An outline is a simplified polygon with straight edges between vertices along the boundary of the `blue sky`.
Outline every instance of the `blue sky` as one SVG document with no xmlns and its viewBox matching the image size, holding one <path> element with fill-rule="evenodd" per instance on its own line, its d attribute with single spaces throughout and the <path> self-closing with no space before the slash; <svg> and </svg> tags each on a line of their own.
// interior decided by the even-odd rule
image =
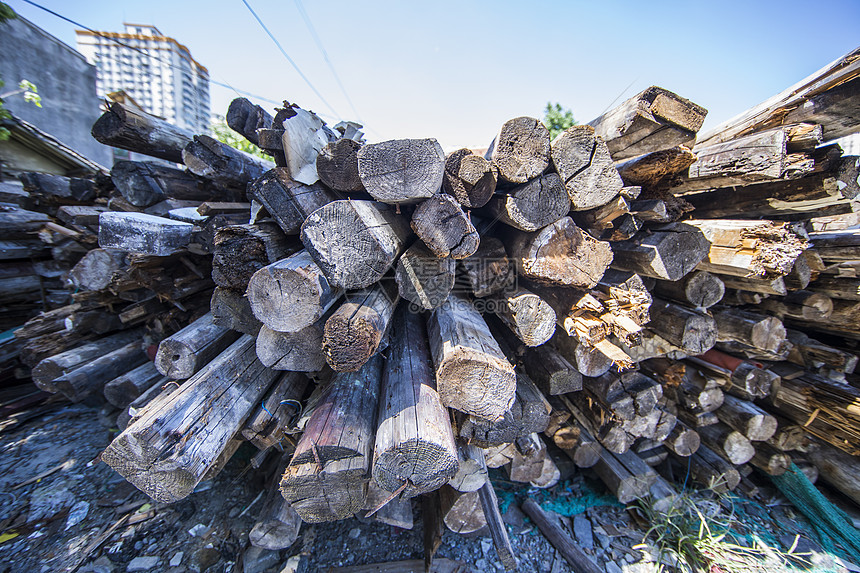
<svg viewBox="0 0 860 573">
<path fill-rule="evenodd" d="M 809 2 L 738 1 L 704 2 L 655 1 L 527 2 L 301 0 L 372 141 L 408 137 L 436 137 L 446 149 L 487 146 L 504 120 L 521 115 L 540 117 L 548 100 L 570 108 L 579 122 L 589 121 L 613 105 L 651 85 L 660 85 L 709 109 L 705 130 L 768 98 L 860 45 L 860 0 Z M 333 113 L 311 90 L 272 43 L 240 0 L 180 1 L 34 0 L 40 4 L 96 30 L 121 31 L 123 21 L 152 24 L 189 47 L 193 56 L 210 70 L 211 78 L 274 101 L 287 100 L 318 112 L 331 124 Z M 329 70 L 293 0 L 248 0 L 289 54 L 341 118 L 355 119 L 355 113 Z M 74 47 L 74 26 L 18 0 L 6 0 L 18 13 Z M 230 89 L 212 86 L 212 112 L 223 114 L 236 93 Z M 270 111 L 274 104 L 256 100 Z"/>
</svg>

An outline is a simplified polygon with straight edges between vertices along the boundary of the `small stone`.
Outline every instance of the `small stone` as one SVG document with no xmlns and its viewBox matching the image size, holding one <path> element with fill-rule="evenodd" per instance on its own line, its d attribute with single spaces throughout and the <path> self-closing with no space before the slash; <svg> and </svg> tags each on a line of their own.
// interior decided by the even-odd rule
<svg viewBox="0 0 860 573">
<path fill-rule="evenodd" d="M 622 568 L 618 566 L 615 562 L 611 561 L 606 561 L 605 567 L 606 573 L 623 573 Z"/>
<path fill-rule="evenodd" d="M 143 547 L 143 545 L 142 541 L 136 541 L 134 544 L 134 548 L 136 551 L 140 551 Z"/>
<path fill-rule="evenodd" d="M 627 562 L 632 564 L 633 563 L 637 560 L 636 559 L 633 555 L 629 554 L 626 554 L 624 558 Z"/>
<path fill-rule="evenodd" d="M 220 561 L 221 555 L 219 551 L 210 546 L 208 546 L 201 549 L 196 553 L 195 558 L 199 568 L 199 570 L 203 571 Z"/>
<path fill-rule="evenodd" d="M 231 519 L 237 517 L 241 512 L 239 508 L 237 507 L 233 507 L 228 514 Z"/>
<path fill-rule="evenodd" d="M 134 557 L 129 563 L 127 567 L 127 572 L 146 571 L 154 570 L 159 564 L 160 558 L 156 556 L 144 556 L 142 557 Z"/>
<path fill-rule="evenodd" d="M 594 548 L 594 544 L 591 521 L 582 515 L 577 515 L 573 517 L 573 531 L 577 541 L 584 549 L 592 550 Z"/>
<path fill-rule="evenodd" d="M 173 555 L 169 562 L 169 566 L 176 567 L 180 565 L 184 556 L 184 552 L 180 551 Z"/>
<path fill-rule="evenodd" d="M 356 527 L 351 529 L 348 533 L 348 537 L 352 539 L 357 539 L 361 534 L 361 530 Z"/>
<path fill-rule="evenodd" d="M 481 545 L 482 553 L 483 553 L 485 557 L 493 546 L 492 542 L 492 540 L 482 539 L 481 541 Z"/>
<path fill-rule="evenodd" d="M 479 571 L 486 571 L 488 567 L 488 563 L 485 558 L 481 558 L 476 561 L 475 565 Z"/>
</svg>

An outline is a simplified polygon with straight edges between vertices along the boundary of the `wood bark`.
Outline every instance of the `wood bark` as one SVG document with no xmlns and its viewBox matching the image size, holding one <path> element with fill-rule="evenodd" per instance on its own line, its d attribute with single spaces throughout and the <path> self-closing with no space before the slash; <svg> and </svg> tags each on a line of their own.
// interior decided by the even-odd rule
<svg viewBox="0 0 860 573">
<path fill-rule="evenodd" d="M 413 212 L 411 223 L 411 228 L 415 233 L 437 257 L 450 257 L 454 259 L 462 259 L 474 254 L 478 247 L 480 240 L 478 232 L 457 201 L 449 195 L 437 194 L 420 203 Z"/>
<path fill-rule="evenodd" d="M 148 155 L 176 163 L 182 163 L 182 151 L 192 139 L 192 134 L 159 118 L 113 101 L 92 127 L 92 135 L 98 141 L 106 145 Z"/>
<path fill-rule="evenodd" d="M 155 365 L 161 374 L 171 379 L 185 379 L 189 378 L 233 343 L 238 337 L 238 333 L 214 324 L 212 313 L 207 313 L 178 332 L 163 340 L 159 345 L 155 360 Z"/>
<path fill-rule="evenodd" d="M 402 140 L 391 140 L 362 147 L 357 154 L 359 176 L 364 187 L 376 201 L 394 204 L 414 203 L 428 198 L 439 192 L 441 188 L 445 164 L 445 158 L 441 145 L 434 139 L 406 139 Z"/>
<path fill-rule="evenodd" d="M 446 156 L 442 187 L 444 192 L 454 197 L 464 208 L 479 208 L 483 206 L 490 200 L 496 187 L 498 176 L 498 168 L 492 163 L 468 149 L 459 149 Z"/>
<path fill-rule="evenodd" d="M 287 235 L 296 235 L 300 233 L 302 224 L 311 213 L 337 199 L 337 195 L 320 184 L 305 185 L 291 178 L 288 169 L 279 167 L 265 172 L 259 177 L 254 179 L 247 188 L 248 197 L 262 205 L 275 221 Z"/>
<path fill-rule="evenodd" d="M 619 194 L 624 185 L 613 162 L 610 152 L 603 138 L 596 134 L 593 127 L 585 125 L 576 125 L 558 135 L 552 142 L 552 158 L 553 164 L 569 194 L 572 210 L 577 211 L 592 209 L 607 203 Z"/>
<path fill-rule="evenodd" d="M 430 310 L 436 308 L 445 302 L 454 286 L 455 280 L 456 261 L 450 257 L 439 258 L 429 250 L 423 242 L 416 242 L 403 253 L 397 262 L 394 275 L 398 288 L 399 295 L 418 307 Z"/>
<path fill-rule="evenodd" d="M 336 371 L 357 371 L 377 350 L 391 323 L 399 298 L 393 290 L 380 284 L 373 287 L 348 294 L 345 300 L 335 312 L 326 320 L 322 345 L 322 350 L 329 365 Z M 423 330 L 423 323 L 419 327 Z"/>
<path fill-rule="evenodd" d="M 521 184 L 542 174 L 549 165 L 551 154 L 550 135 L 548 130 L 539 120 L 529 117 L 518 117 L 505 122 L 494 140 L 488 153 L 491 160 L 498 169 L 500 178 L 506 182 Z"/>
<path fill-rule="evenodd" d="M 495 219 L 520 230 L 529 232 L 538 230 L 556 221 L 566 215 L 570 210 L 570 200 L 567 192 L 559 176 L 554 173 L 548 173 L 500 194 L 496 194 L 489 199 L 486 209 Z"/>
</svg>

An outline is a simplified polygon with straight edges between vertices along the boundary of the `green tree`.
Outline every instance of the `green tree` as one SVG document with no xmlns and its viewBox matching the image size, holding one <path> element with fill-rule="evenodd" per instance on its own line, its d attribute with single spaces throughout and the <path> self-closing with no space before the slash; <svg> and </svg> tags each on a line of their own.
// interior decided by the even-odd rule
<svg viewBox="0 0 860 573">
<path fill-rule="evenodd" d="M 0 90 L 0 122 L 7 120 L 12 118 L 11 114 L 4 108 L 4 102 L 6 98 L 18 95 L 22 95 L 25 101 L 32 103 L 38 107 L 41 107 L 41 97 L 38 95 L 36 86 L 24 78 L 18 84 L 18 89 L 4 93 Z M 0 24 L 17 17 L 17 14 L 6 4 L 0 1 Z M 0 141 L 8 140 L 11 134 L 7 128 L 0 125 Z M 0 88 L 4 87 L 5 83 L 0 77 Z"/>
<path fill-rule="evenodd" d="M 224 117 L 218 115 L 210 125 L 210 129 L 214 138 L 234 148 L 268 161 L 272 161 L 271 156 L 267 155 L 258 147 L 250 142 L 242 136 L 234 131 L 228 126 Z"/>
<path fill-rule="evenodd" d="M 574 117 L 572 111 L 564 108 L 558 103 L 553 104 L 548 102 L 544 111 L 544 124 L 550 132 L 551 138 L 555 138 L 560 133 L 572 126 L 578 124 Z"/>
</svg>

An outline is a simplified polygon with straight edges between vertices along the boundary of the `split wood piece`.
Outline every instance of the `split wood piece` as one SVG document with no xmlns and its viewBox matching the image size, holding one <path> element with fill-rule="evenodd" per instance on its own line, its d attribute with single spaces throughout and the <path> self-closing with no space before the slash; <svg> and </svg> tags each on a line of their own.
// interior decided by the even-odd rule
<svg viewBox="0 0 860 573">
<path fill-rule="evenodd" d="M 778 450 L 767 443 L 757 443 L 755 446 L 755 454 L 748 463 L 771 476 L 778 476 L 783 474 L 790 469 L 792 462 L 791 457 L 787 454 Z"/>
<path fill-rule="evenodd" d="M 523 287 L 518 288 L 493 295 L 486 299 L 487 310 L 492 310 L 501 320 L 526 346 L 533 347 L 540 346 L 546 342 L 553 336 L 556 326 L 556 314 L 550 306 L 538 295 Z"/>
<path fill-rule="evenodd" d="M 484 458 L 487 467 L 494 468 L 499 468 L 510 463 L 516 451 L 514 444 L 502 444 L 504 445 L 487 448 L 488 449 L 483 450 L 485 454 Z"/>
<path fill-rule="evenodd" d="M 503 193 L 493 195 L 487 204 L 487 210 L 495 219 L 520 230 L 529 232 L 538 230 L 556 221 L 566 215 L 570 210 L 570 200 L 567 192 L 559 176 L 555 173 L 548 173 L 525 183 Z"/>
<path fill-rule="evenodd" d="M 532 486 L 544 489 L 551 488 L 558 484 L 561 479 L 561 470 L 556 464 L 554 460 L 550 455 L 546 455 L 543 461 L 541 472 L 538 478 L 534 479 L 529 482 Z"/>
<path fill-rule="evenodd" d="M 603 407 L 613 412 L 622 420 L 631 420 L 635 415 L 644 416 L 649 414 L 656 406 L 663 396 L 662 386 L 653 379 L 639 372 L 627 372 L 619 374 L 608 372 L 600 377 L 587 379 L 584 383 L 584 392 Z"/>
<path fill-rule="evenodd" d="M 452 478 L 458 469 L 458 456 L 447 410 L 443 407 L 438 395 L 428 347 L 421 318 L 403 307 L 394 319 L 388 358 L 383 374 L 378 426 L 374 451 L 373 477 L 379 486 L 390 492 L 400 491 L 405 483 L 402 496 L 411 497 L 437 489 Z"/>
<path fill-rule="evenodd" d="M 705 445 L 704 440 L 699 449 L 688 458 L 682 459 L 681 463 L 685 465 L 689 464 L 691 475 L 696 482 L 718 493 L 722 493 L 733 490 L 738 487 L 741 477 L 737 469 L 731 464 Z"/>
<path fill-rule="evenodd" d="M 810 439 L 803 426 L 795 423 L 781 416 L 776 416 L 778 421 L 778 427 L 774 436 L 766 442 L 783 452 L 796 451 L 804 451 L 809 447 Z"/>
<path fill-rule="evenodd" d="M 484 451 L 480 448 L 473 444 L 463 443 L 459 443 L 457 449 L 459 467 L 456 474 L 448 481 L 448 485 L 459 492 L 475 492 L 486 482 L 487 478 L 484 460 Z"/>
<path fill-rule="evenodd" d="M 296 332 L 317 322 L 344 292 L 340 289 L 330 284 L 323 272 L 313 259 L 307 250 L 302 250 L 284 259 L 263 267 L 253 275 L 248 285 L 247 296 L 254 315 L 270 329 L 281 332 Z"/>
<path fill-rule="evenodd" d="M 133 369 L 147 361 L 147 355 L 142 351 L 140 339 L 126 345 L 101 356 L 89 362 L 85 363 L 55 379 L 52 383 L 60 393 L 73 402 L 81 402 L 94 394 L 98 394 L 97 400 L 101 401 L 104 385 L 116 377 Z"/>
<path fill-rule="evenodd" d="M 262 324 L 253 314 L 249 301 L 242 291 L 217 287 L 213 291 L 210 307 L 214 324 L 225 328 L 254 336 L 258 334 Z"/>
<path fill-rule="evenodd" d="M 576 125 L 559 134 L 552 142 L 552 162 L 568 193 L 573 211 L 581 211 L 596 208 L 607 203 L 619 194 L 624 184 L 619 175 L 604 139 L 595 133 L 595 129 L 587 125 Z"/>
<path fill-rule="evenodd" d="M 276 372 L 264 368 L 256 358 L 253 337 L 244 335 L 166 399 L 145 409 L 103 452 L 101 459 L 134 485 L 158 501 L 168 503 L 185 498 L 218 462 L 228 445 L 276 377 Z"/>
<path fill-rule="evenodd" d="M 238 193 L 221 190 L 211 184 L 201 180 L 191 173 L 158 163 L 152 162 L 118 161 L 111 170 L 111 177 L 117 189 L 128 202 L 136 207 L 149 207 L 169 198 L 189 201 L 226 200 L 236 197 Z"/>
<path fill-rule="evenodd" d="M 663 442 L 664 446 L 677 455 L 681 457 L 688 457 L 695 453 L 700 447 L 701 441 L 699 434 L 682 423 L 678 421 L 667 437 Z"/>
<path fill-rule="evenodd" d="M 560 396 L 560 398 L 579 424 L 587 430 L 589 434 L 595 437 L 600 444 L 611 452 L 620 454 L 628 451 L 632 443 L 633 439 L 613 418 L 611 413 L 592 400 L 586 397 L 583 392 Z"/>
<path fill-rule="evenodd" d="M 650 310 L 656 319 L 649 323 L 648 327 L 659 335 L 689 354 L 696 355 L 702 354 L 714 346 L 718 338 L 717 324 L 713 318 L 704 312 L 690 309 L 654 298 Z"/>
<path fill-rule="evenodd" d="M 366 288 L 379 280 L 395 262 L 399 255 L 404 251 L 411 232 L 405 218 L 399 215 L 390 207 L 369 201 L 349 201 L 333 201 L 313 212 L 302 225 L 301 240 L 328 280 L 335 288 L 352 289 Z"/>
<path fill-rule="evenodd" d="M 261 268 L 286 258 L 302 249 L 301 243 L 293 237 L 288 238 L 276 224 L 269 222 L 263 222 L 255 224 L 235 225 L 222 227 L 215 232 L 212 266 L 212 278 L 217 286 L 244 291 L 254 273 Z"/>
<path fill-rule="evenodd" d="M 247 202 L 227 201 L 207 200 L 196 207 L 195 211 L 200 215 L 206 217 L 221 214 L 229 214 L 246 215 L 250 214 L 251 208 L 251 204 Z"/>
<path fill-rule="evenodd" d="M 820 478 L 857 504 L 860 504 L 860 482 L 857 478 L 860 473 L 860 458 L 848 454 L 827 444 L 819 442 L 804 452 L 805 457 L 818 468 Z"/>
<path fill-rule="evenodd" d="M 505 357 L 482 317 L 469 302 L 458 295 L 453 294 L 448 299 L 449 303 L 433 311 L 427 325 L 431 352 L 434 361 L 439 394 L 443 404 L 462 412 L 491 420 L 499 419 L 510 409 L 514 401 L 517 385 L 513 367 Z"/>
<path fill-rule="evenodd" d="M 695 269 L 708 255 L 711 243 L 700 230 L 685 223 L 657 226 L 628 241 L 617 242 L 613 244 L 614 259 L 613 266 L 618 269 L 635 272 L 643 276 L 674 281 L 679 280 Z"/>
<path fill-rule="evenodd" d="M 169 383 L 165 377 L 162 381 L 158 382 L 145 391 L 131 402 L 127 408 L 123 409 L 117 417 L 116 423 L 120 432 L 126 429 L 132 420 L 139 417 L 145 407 L 160 400 L 164 400 L 174 391 L 180 387 L 177 383 Z"/>
<path fill-rule="evenodd" d="M 657 476 L 653 469 L 633 452 L 629 451 L 619 454 L 615 454 L 603 448 L 598 462 L 593 469 L 608 488 L 622 504 L 646 497 Z"/>
<path fill-rule="evenodd" d="M 255 547 L 271 551 L 276 551 L 288 548 L 298 539 L 302 523 L 300 516 L 285 499 L 281 496 L 278 484 L 281 472 L 286 463 L 283 463 L 275 473 L 272 480 L 267 485 L 268 492 L 263 503 L 263 508 L 255 524 L 249 533 L 249 542 Z"/>
<path fill-rule="evenodd" d="M 500 178 L 506 182 L 521 184 L 542 174 L 549 166 L 551 155 L 550 133 L 547 129 L 539 120 L 529 117 L 519 117 L 507 121 L 503 124 L 494 140 L 488 153 L 488 157 L 498 169 Z"/>
<path fill-rule="evenodd" d="M 333 190 L 347 193 L 365 191 L 359 175 L 358 162 L 358 153 L 362 146 L 359 142 L 346 138 L 342 138 L 328 144 L 320 151 L 316 161 L 317 173 L 322 183 Z"/>
<path fill-rule="evenodd" d="M 414 528 L 414 519 L 411 499 L 396 497 L 391 500 L 391 493 L 379 487 L 371 478 L 368 482 L 368 491 L 364 509 L 368 512 L 376 510 L 371 517 L 377 521 L 397 528 L 410 530 Z"/>
<path fill-rule="evenodd" d="M 283 370 L 303 372 L 316 372 L 326 367 L 326 359 L 322 347 L 326 321 L 332 314 L 330 310 L 318 320 L 310 325 L 294 332 L 282 332 L 273 330 L 266 326 L 262 326 L 257 337 L 256 346 L 257 356 L 264 365 L 275 370 Z"/>
<path fill-rule="evenodd" d="M 481 208 L 490 200 L 496 187 L 498 176 L 498 168 L 492 163 L 468 149 L 460 149 L 447 155 L 443 177 L 442 188 L 444 192 L 454 197 L 465 208 Z"/>
<path fill-rule="evenodd" d="M 829 296 L 819 293 L 800 290 L 789 293 L 781 299 L 769 298 L 763 301 L 759 306 L 762 310 L 783 320 L 787 318 L 815 322 L 826 322 L 833 313 L 833 303 Z"/>
<path fill-rule="evenodd" d="M 377 283 L 374 287 L 347 294 L 346 299 L 326 321 L 322 343 L 322 350 L 326 360 L 333 370 L 354 372 L 360 369 L 377 350 L 391 323 L 399 298 L 398 293 Z M 423 332 L 423 324 L 419 326 Z"/>
<path fill-rule="evenodd" d="M 137 109 L 113 102 L 94 124 L 91 131 L 96 140 L 106 145 L 148 155 L 176 163 L 183 163 L 182 151 L 192 138 L 192 134 L 161 119 Z"/>
<path fill-rule="evenodd" d="M 858 363 L 858 355 L 841 349 L 830 346 L 813 339 L 799 331 L 787 329 L 787 339 L 793 346 L 787 360 L 810 369 L 823 365 L 833 370 L 849 374 L 854 372 Z"/>
<path fill-rule="evenodd" d="M 92 310 L 75 312 L 65 319 L 66 329 L 67 332 L 84 332 L 89 331 L 98 334 L 102 334 L 121 329 L 127 323 L 131 324 L 134 320 L 123 320 L 122 312 L 118 315 L 109 312 L 105 309 L 96 309 Z"/>
<path fill-rule="evenodd" d="M 262 404 L 250 416 L 241 431 L 243 437 L 260 450 L 265 450 L 275 446 L 282 445 L 284 440 L 290 441 L 285 432 L 292 428 L 292 420 L 301 409 L 301 401 L 309 382 L 308 377 L 302 373 L 296 372 L 285 372 L 274 384 L 262 400 Z"/>
<path fill-rule="evenodd" d="M 376 354 L 357 373 L 337 373 L 321 394 L 306 425 L 291 462 L 282 478 L 281 491 L 285 499 L 290 502 L 305 522 L 312 523 L 345 519 L 364 507 L 367 487 L 367 474 L 370 469 L 377 407 L 380 394 L 380 380 L 383 360 Z"/>
<path fill-rule="evenodd" d="M 194 140 L 186 145 L 182 152 L 182 161 L 193 174 L 212 180 L 222 187 L 244 189 L 252 181 L 260 177 L 268 170 L 273 168 L 274 164 L 235 149 L 207 135 L 195 135 Z"/>
<path fill-rule="evenodd" d="M 41 201 L 61 203 L 88 203 L 93 201 L 99 192 L 95 182 L 89 179 L 62 176 L 36 172 L 25 172 L 18 176 L 23 186 L 23 190 L 31 196 L 36 196 Z"/>
<path fill-rule="evenodd" d="M 107 288 L 110 283 L 114 273 L 127 266 L 126 253 L 122 251 L 97 248 L 89 251 L 69 272 L 69 280 L 77 289 L 88 290 L 99 290 Z"/>
<path fill-rule="evenodd" d="M 576 370 L 586 377 L 597 377 L 608 371 L 613 365 L 612 359 L 598 349 L 584 345 L 578 341 L 576 337 L 567 335 L 564 331 L 557 329 L 550 343 L 557 349 L 562 356 L 575 366 Z"/>
<path fill-rule="evenodd" d="M 809 246 L 809 242 L 788 224 L 768 221 L 690 219 L 684 222 L 701 231 L 710 243 L 709 252 L 699 265 L 699 270 L 744 277 L 752 276 L 760 278 L 769 278 L 790 273 L 798 256 Z"/>
<path fill-rule="evenodd" d="M 228 126 L 236 132 L 255 145 L 259 145 L 258 129 L 272 129 L 273 117 L 261 107 L 252 103 L 246 98 L 240 97 L 232 100 L 228 108 L 225 119 Z"/>
<path fill-rule="evenodd" d="M 504 245 L 498 238 L 485 235 L 481 237 L 479 247 L 474 254 L 460 261 L 460 267 L 471 291 L 477 297 L 484 297 L 505 289 L 513 284 L 515 278 L 511 262 L 507 255 Z M 401 290 L 401 296 L 405 296 Z"/>
<path fill-rule="evenodd" d="M 151 387 L 164 380 L 164 376 L 157 370 L 154 363 L 148 361 L 143 364 L 121 375 L 106 383 L 103 390 L 105 398 L 111 405 L 121 409 L 127 408 L 129 404 Z"/>
<path fill-rule="evenodd" d="M 777 419 L 751 402 L 730 395 L 725 397 L 724 403 L 716 412 L 719 419 L 728 426 L 744 435 L 751 441 L 764 441 L 770 439 L 777 430 Z"/>
<path fill-rule="evenodd" d="M 165 256 L 183 251 L 191 242 L 194 225 L 141 213 L 109 211 L 101 214 L 99 218 L 99 246 L 108 249 L 115 249 L 144 255 Z"/>
<path fill-rule="evenodd" d="M 682 172 L 692 165 L 696 160 L 696 156 L 687 146 L 681 145 L 676 146 L 652 152 L 617 163 L 616 167 L 625 185 L 644 186 L 653 186 L 667 178 Z"/>
<path fill-rule="evenodd" d="M 619 160 L 657 151 L 679 145 L 691 146 L 708 113 L 706 109 L 661 87 L 652 86 L 590 122 L 597 134 L 605 140 L 614 160 Z"/>
<path fill-rule="evenodd" d="M 569 216 L 563 218 L 534 233 L 528 233 L 512 230 L 509 235 L 509 253 L 520 274 L 535 281 L 565 286 L 574 286 L 586 288 L 594 288 L 614 258 L 609 243 L 596 240 L 577 226 Z"/>
<path fill-rule="evenodd" d="M 725 292 L 725 285 L 720 277 L 705 271 L 694 271 L 678 281 L 657 281 L 654 291 L 657 295 L 691 305 L 700 309 L 707 309 L 721 301 Z"/>
<path fill-rule="evenodd" d="M 46 253 L 50 254 L 49 247 L 40 239 L 25 239 L 23 240 L 0 240 L 0 260 L 29 259 L 36 258 L 40 258 L 46 255 Z"/>
<path fill-rule="evenodd" d="M 563 531 L 556 519 L 545 512 L 533 499 L 529 498 L 522 505 L 523 511 L 535 522 L 542 533 L 561 554 L 574 570 L 580 573 L 600 573 L 604 570 L 594 563 L 573 540 L 570 536 Z"/>
<path fill-rule="evenodd" d="M 788 292 L 784 276 L 778 276 L 771 278 L 763 278 L 741 277 L 726 275 L 714 275 L 719 277 L 727 288 L 734 289 L 741 291 L 757 293 L 769 295 L 785 296 Z"/>
<path fill-rule="evenodd" d="M 248 197 L 262 205 L 275 221 L 287 235 L 296 235 L 300 233 L 302 225 L 309 215 L 321 207 L 330 203 L 338 198 L 336 194 L 319 184 L 305 185 L 291 178 L 288 169 L 279 167 L 265 172 L 249 184 L 247 190 Z"/>
<path fill-rule="evenodd" d="M 486 527 L 487 522 L 482 509 L 480 498 L 477 490 L 466 492 L 460 492 L 448 486 L 443 486 L 439 491 L 443 520 L 447 528 L 455 533 L 464 534 L 474 533 Z"/>
<path fill-rule="evenodd" d="M 437 257 L 450 257 L 454 259 L 462 259 L 474 254 L 479 245 L 480 237 L 477 230 L 459 204 L 452 196 L 443 194 L 437 194 L 427 199 L 418 205 L 412 214 L 411 227 L 415 233 Z"/>
<path fill-rule="evenodd" d="M 214 324 L 213 317 L 210 312 L 190 324 L 178 332 L 161 341 L 155 359 L 155 364 L 161 374 L 172 379 L 187 379 L 220 354 L 238 338 L 238 333 Z"/>
<path fill-rule="evenodd" d="M 456 261 L 451 258 L 440 258 L 435 255 L 421 242 L 416 242 L 404 252 L 398 260 L 395 269 L 395 277 L 398 287 L 399 295 L 420 308 L 429 309 L 436 308 L 445 302 L 454 286 L 455 279 Z"/>
<path fill-rule="evenodd" d="M 41 390 L 53 393 L 57 391 L 54 380 L 75 369 L 141 338 L 142 334 L 141 330 L 128 330 L 84 344 L 69 349 L 45 358 L 33 366 L 31 376 L 34 383 Z"/>
<path fill-rule="evenodd" d="M 748 438 L 741 433 L 722 423 L 718 423 L 698 428 L 699 435 L 703 444 L 733 464 L 740 465 L 749 461 L 755 453 L 755 449 Z"/>
<path fill-rule="evenodd" d="M 308 185 L 316 183 L 319 179 L 316 167 L 316 163 L 319 153 L 327 144 L 337 139 L 337 134 L 331 129 L 315 114 L 293 105 L 290 109 L 288 115 L 279 113 L 272 123 L 277 127 L 283 127 L 282 138 L 282 144 L 286 166 L 292 178 L 301 183 Z"/>
<path fill-rule="evenodd" d="M 614 243 L 622 241 L 627 241 L 631 239 L 642 230 L 643 222 L 632 214 L 625 214 L 614 222 L 614 228 L 605 230 L 600 238 Z"/>
<path fill-rule="evenodd" d="M 492 421 L 473 415 L 462 417 L 459 422 L 459 438 L 464 441 L 485 448 L 514 442 L 519 438 L 537 432 L 542 432 L 547 428 L 552 408 L 532 381 L 523 372 L 517 372 L 516 396 L 513 402 L 500 419 Z"/>
<path fill-rule="evenodd" d="M 52 223 L 51 218 L 47 215 L 43 213 L 23 209 L 16 205 L 9 203 L 0 203 L 0 238 L 4 238 L 13 239 L 17 238 L 22 239 L 28 238 L 39 231 L 43 227 Z"/>
<path fill-rule="evenodd" d="M 57 218 L 67 226 L 78 228 L 83 227 L 88 227 L 92 229 L 96 229 L 98 224 L 98 217 L 101 213 L 106 211 L 108 207 L 97 205 L 65 205 L 58 208 L 57 213 Z"/>
<path fill-rule="evenodd" d="M 723 405 L 725 398 L 724 391 L 713 377 L 692 368 L 686 374 L 678 386 L 667 388 L 666 395 L 680 406 L 695 413 L 712 412 Z"/>
<path fill-rule="evenodd" d="M 807 290 L 823 294 L 833 299 L 852 301 L 860 301 L 860 278 L 846 278 L 827 276 L 821 276 L 814 281 L 809 283 Z"/>
<path fill-rule="evenodd" d="M 545 395 L 558 395 L 581 390 L 583 386 L 583 376 L 560 352 L 550 345 L 545 344 L 534 348 L 529 349 L 523 357 L 523 363 L 530 377 Z"/>
<path fill-rule="evenodd" d="M 487 478 L 484 484 L 478 491 L 482 509 L 499 559 L 506 571 L 515 571 L 518 567 L 518 561 L 513 551 L 506 526 L 502 519 L 498 504 L 498 500 L 491 481 Z"/>
<path fill-rule="evenodd" d="M 721 307 L 712 309 L 712 313 L 717 325 L 717 342 L 728 342 L 733 341 L 768 352 L 778 352 L 786 340 L 786 329 L 779 319 L 747 311 Z"/>
<path fill-rule="evenodd" d="M 602 447 L 592 435 L 575 419 L 572 423 L 567 423 L 553 435 L 553 441 L 574 463 L 578 468 L 589 468 L 594 466 L 599 460 Z"/>
<path fill-rule="evenodd" d="M 535 480 L 541 479 L 545 462 L 548 456 L 546 446 L 536 433 L 520 437 L 516 440 L 516 450 L 508 469 L 508 474 L 511 481 L 522 483 L 530 483 Z"/>
<path fill-rule="evenodd" d="M 380 202 L 394 204 L 415 203 L 434 195 L 441 189 L 445 164 L 445 157 L 441 145 L 434 139 L 403 139 L 384 141 L 380 143 L 366 145 L 360 149 L 357 155 L 359 177 L 364 187 L 373 198 Z"/>
<path fill-rule="evenodd" d="M 612 229 L 614 221 L 630 212 L 630 206 L 628 200 L 624 197 L 620 195 L 603 206 L 586 211 L 574 212 L 573 215 L 575 222 L 582 227 L 590 229 L 594 232 L 601 231 L 606 231 Z"/>
</svg>

